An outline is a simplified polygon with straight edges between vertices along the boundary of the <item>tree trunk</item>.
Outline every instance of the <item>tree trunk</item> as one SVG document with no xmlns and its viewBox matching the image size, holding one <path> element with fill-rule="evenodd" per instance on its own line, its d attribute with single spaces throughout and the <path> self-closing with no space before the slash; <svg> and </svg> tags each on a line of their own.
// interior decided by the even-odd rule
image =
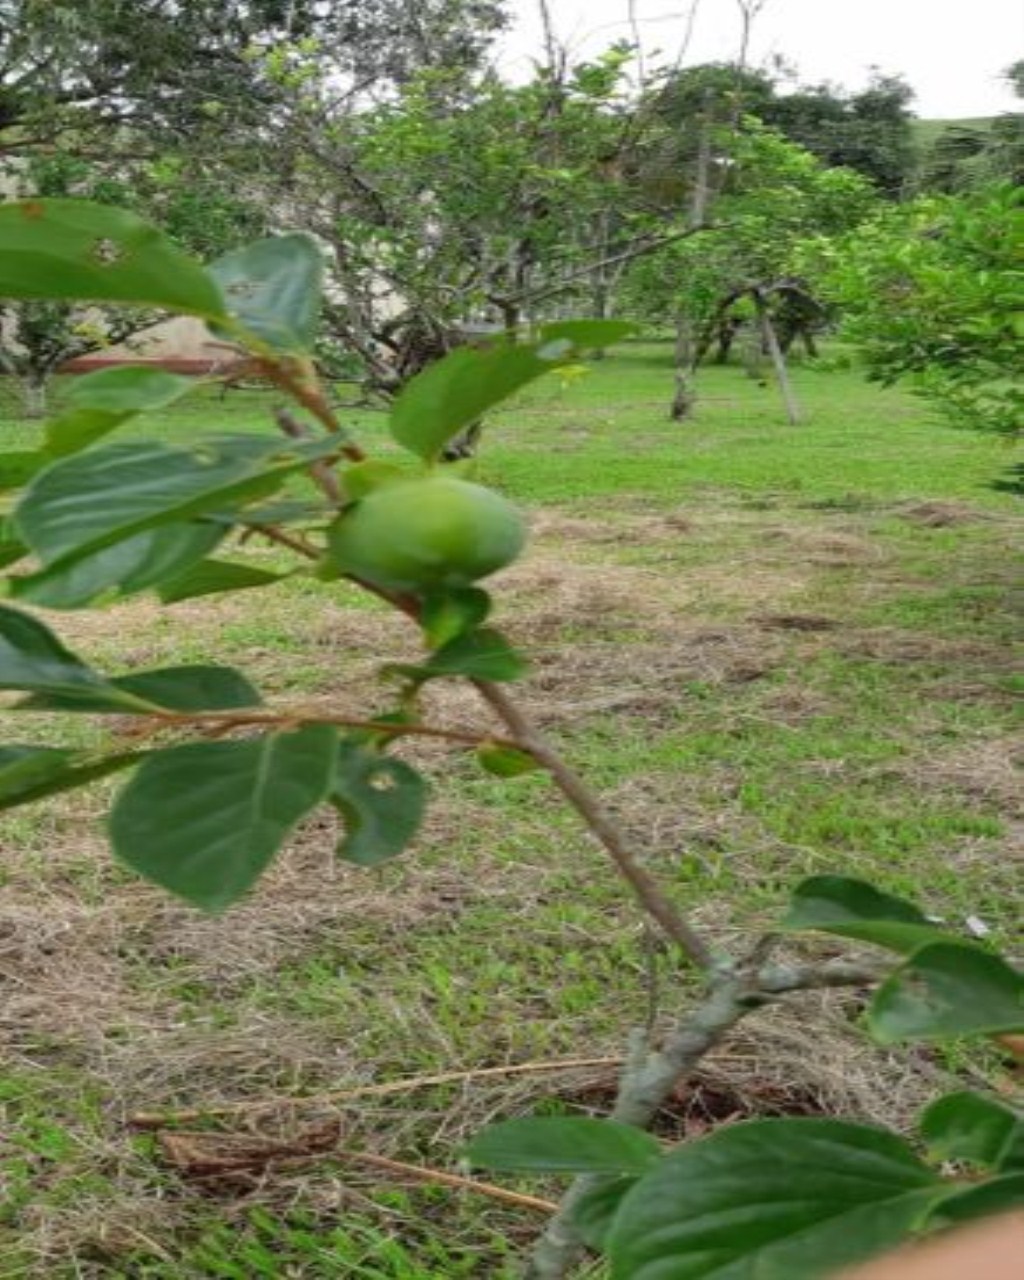
<svg viewBox="0 0 1024 1280">
<path fill-rule="evenodd" d="M 48 412 L 48 390 L 50 378 L 49 372 L 32 372 L 19 379 L 19 387 L 22 399 L 22 406 L 24 417 L 30 420 L 38 420 L 46 417 Z"/>
<path fill-rule="evenodd" d="M 591 306 L 593 318 L 600 320 L 607 319 L 610 313 L 611 291 L 609 283 L 602 273 L 595 279 L 592 289 L 592 302 Z M 600 361 L 605 359 L 607 354 L 605 348 L 599 348 L 588 357 L 594 361 Z"/>
<path fill-rule="evenodd" d="M 675 389 L 670 409 L 670 420 L 679 422 L 687 420 L 692 416 L 696 403 L 696 392 L 694 378 L 694 360 L 695 344 L 692 320 L 685 310 L 680 310 L 676 317 L 676 336 L 674 354 Z"/>
<path fill-rule="evenodd" d="M 695 371 L 697 364 L 697 337 L 692 319 L 683 306 L 676 314 L 675 369 L 675 388 L 670 408 L 670 420 L 679 422 L 687 420 L 692 416 L 696 403 Z M 688 218 L 689 228 L 699 227 L 705 220 L 712 194 L 710 184 L 711 144 L 711 91 L 706 91 L 704 98 L 704 112 L 700 119 L 700 129 L 697 162 Z"/>
<path fill-rule="evenodd" d="M 758 292 L 754 292 L 754 301 L 764 346 L 770 358 L 781 392 L 790 425 L 799 425 L 802 420 L 802 413 L 791 382 L 785 358 L 781 349 L 764 297 Z"/>
</svg>

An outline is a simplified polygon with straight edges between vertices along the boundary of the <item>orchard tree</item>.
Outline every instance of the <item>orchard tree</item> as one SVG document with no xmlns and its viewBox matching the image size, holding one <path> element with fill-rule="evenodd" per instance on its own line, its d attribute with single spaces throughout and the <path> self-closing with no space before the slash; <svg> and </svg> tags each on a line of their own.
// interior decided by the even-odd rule
<svg viewBox="0 0 1024 1280">
<path fill-rule="evenodd" d="M 628 892 L 692 979 L 678 984 L 670 1026 L 633 1032 L 611 1117 L 514 1119 L 481 1135 L 466 1154 L 475 1166 L 575 1178 L 534 1251 L 528 1273 L 537 1280 L 564 1280 L 588 1248 L 603 1254 L 621 1280 L 761 1274 L 817 1280 L 905 1241 L 1024 1204 L 1024 1119 L 1010 1098 L 962 1089 L 935 1100 L 921 1118 L 917 1140 L 853 1120 L 825 1117 L 746 1121 L 666 1150 L 646 1131 L 697 1063 L 754 1010 L 816 988 L 849 987 L 865 993 L 867 1030 L 885 1045 L 980 1035 L 1007 1057 L 1024 1058 L 1024 975 L 989 946 L 944 928 L 919 905 L 842 875 L 818 875 L 796 886 L 788 912 L 762 938 L 731 946 L 684 915 L 600 799 L 525 714 L 510 688 L 526 661 L 487 620 L 492 598 L 481 582 L 522 554 L 526 524 L 511 502 L 439 462 L 443 444 L 496 402 L 622 330 L 593 322 L 560 322 L 483 351 L 457 350 L 408 382 L 392 407 L 388 427 L 401 456 L 371 459 L 335 419 L 312 363 L 322 263 L 318 248 L 300 235 L 261 240 L 203 267 L 131 213 L 82 202 L 37 200 L 0 207 L 0 297 L 157 307 L 203 318 L 296 402 L 276 418 L 284 434 L 209 435 L 184 445 L 109 436 L 143 411 L 189 391 L 189 381 L 134 368 L 91 375 L 75 406 L 50 423 L 40 449 L 0 455 L 0 475 L 14 494 L 2 541 L 10 603 L 0 605 L 0 687 L 19 695 L 9 721 L 46 712 L 54 743 L 12 741 L 0 749 L 0 806 L 8 809 L 117 775 L 127 776 L 106 820 L 113 852 L 124 865 L 203 910 L 222 913 L 249 890 L 303 819 L 326 807 L 340 818 L 339 858 L 360 867 L 375 866 L 401 854 L 415 838 L 429 796 L 426 778 L 399 754 L 402 740 L 425 736 L 474 753 L 481 768 L 506 779 L 540 769 L 595 838 Z M 244 672 L 213 663 L 148 671 L 101 671 L 73 652 L 30 609 L 74 609 L 154 589 L 166 605 L 212 592 L 270 589 L 280 575 L 256 569 L 233 554 L 239 540 L 254 536 L 288 549 L 331 590 L 368 592 L 406 616 L 423 640 L 420 660 L 391 665 L 362 716 L 346 705 L 289 706 L 267 700 Z M 420 693 L 435 680 L 468 680 L 490 722 L 457 728 L 430 720 Z M 877 949 L 878 959 L 778 960 L 779 937 L 821 934 Z M 96 751 L 60 739 L 60 716 L 109 716 L 110 734 Z M 304 501 L 270 501 L 288 480 L 304 484 Z"/>
<path fill-rule="evenodd" d="M 715 227 L 702 237 L 668 246 L 655 256 L 633 264 L 629 284 L 630 313 L 670 323 L 677 329 L 676 390 L 670 413 L 675 420 L 686 419 L 694 408 L 693 372 L 717 339 L 728 354 L 727 334 L 741 318 L 757 330 L 756 340 L 770 357 L 792 421 L 800 417 L 782 358 L 794 333 L 786 332 L 800 311 L 804 320 L 824 311 L 812 273 L 796 252 L 807 236 L 842 233 L 862 223 L 878 201 L 868 180 L 851 170 L 826 168 L 812 155 L 748 118 L 738 130 L 725 131 L 714 151 L 721 189 L 714 203 Z"/>
<path fill-rule="evenodd" d="M 18 153 L 45 143 L 79 150 L 116 145 L 128 152 L 174 144 L 191 146 L 212 117 L 237 134 L 258 133 L 280 105 L 280 86 L 266 71 L 265 55 L 294 46 L 318 52 L 338 91 L 355 86 L 378 89 L 407 79 L 424 66 L 476 66 L 506 18 L 498 0 L 319 0 L 0 0 L 0 147 Z"/>
<path fill-rule="evenodd" d="M 692 120 L 703 110 L 711 109 L 718 125 L 750 115 L 819 159 L 824 166 L 851 168 L 870 180 L 879 191 L 893 199 L 904 194 L 912 178 L 915 160 L 910 108 L 914 93 L 902 78 L 874 72 L 865 90 L 850 92 L 829 84 L 813 85 L 787 84 L 782 73 L 724 63 L 717 63 L 685 68 L 675 73 L 658 93 L 658 111 L 684 138 Z"/>
<path fill-rule="evenodd" d="M 472 335 L 507 332 L 573 305 L 607 315 L 620 272 L 628 262 L 682 233 L 660 223 L 628 176 L 626 156 L 635 144 L 634 120 L 621 83 L 628 50 L 615 49 L 593 62 L 560 72 L 544 67 L 525 85 L 509 85 L 490 72 L 481 76 L 459 70 L 426 70 L 372 110 L 332 104 L 315 55 L 288 65 L 303 87 L 274 146 L 287 164 L 287 186 L 273 202 L 287 209 L 290 224 L 315 234 L 328 253 L 327 325 L 334 339 L 362 358 L 366 388 L 386 401 L 398 394 L 408 379 Z M 274 192 L 272 172 L 259 178 Z"/>
<path fill-rule="evenodd" d="M 924 198 L 902 209 L 888 210 L 853 236 L 808 248 L 808 257 L 827 271 L 829 293 L 843 310 L 846 334 L 860 345 L 871 376 L 887 386 L 905 379 L 953 423 L 1016 437 L 1024 431 L 1024 264 L 1020 255 L 1024 237 L 1024 189 L 1010 185 L 996 185 L 962 196 Z"/>
</svg>

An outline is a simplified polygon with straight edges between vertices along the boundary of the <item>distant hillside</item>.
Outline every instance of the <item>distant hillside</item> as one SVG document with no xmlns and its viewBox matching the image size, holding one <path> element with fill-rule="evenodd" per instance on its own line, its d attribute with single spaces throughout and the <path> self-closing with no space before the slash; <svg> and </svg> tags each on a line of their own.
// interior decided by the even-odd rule
<svg viewBox="0 0 1024 1280">
<path fill-rule="evenodd" d="M 990 129 L 995 117 L 978 117 L 976 118 L 946 119 L 912 119 L 911 125 L 916 145 L 921 152 L 928 152 L 942 134 L 953 129 L 970 129 L 985 133 Z"/>
</svg>

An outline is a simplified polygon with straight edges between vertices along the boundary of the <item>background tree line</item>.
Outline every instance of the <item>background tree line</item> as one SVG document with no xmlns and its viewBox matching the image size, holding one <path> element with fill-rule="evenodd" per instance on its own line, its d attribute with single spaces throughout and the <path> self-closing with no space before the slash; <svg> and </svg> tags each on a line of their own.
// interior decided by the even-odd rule
<svg viewBox="0 0 1024 1280">
<path fill-rule="evenodd" d="M 322 246 L 329 275 L 321 356 L 380 403 L 391 400 L 408 378 L 462 341 L 564 314 L 628 315 L 676 334 L 676 380 L 670 412 L 684 420 L 696 405 L 694 370 L 710 352 L 726 359 L 737 335 L 773 365 L 794 420 L 800 412 L 786 383 L 784 354 L 794 340 L 813 352 L 816 333 L 846 313 L 870 350 L 904 337 L 879 306 L 849 287 L 867 225 L 871 243 L 927 222 L 926 213 L 893 218 L 893 206 L 925 210 L 933 196 L 986 202 L 988 189 L 1020 183 L 1024 114 L 1009 114 L 983 129 L 949 129 L 924 150 L 915 140 L 911 90 L 901 79 L 876 73 L 861 92 L 799 82 L 793 69 L 728 63 L 670 68 L 637 77 L 634 48 L 622 43 L 582 65 L 552 47 L 526 83 L 510 84 L 491 62 L 492 45 L 510 19 L 501 0 L 434 0 L 413 6 L 394 0 L 327 4 L 317 0 L 5 0 L 0 6 L 0 152 L 9 191 L 104 198 L 156 219 L 190 250 L 209 257 L 260 231 L 284 228 L 310 231 Z M 130 338 L 156 318 L 141 314 L 110 320 L 60 304 L 22 303 L 5 307 L 0 356 L 31 414 L 43 412 L 48 379 L 66 359 Z M 1020 62 L 1006 73 L 1020 86 Z M 1005 310 L 1004 284 L 992 306 Z"/>
</svg>

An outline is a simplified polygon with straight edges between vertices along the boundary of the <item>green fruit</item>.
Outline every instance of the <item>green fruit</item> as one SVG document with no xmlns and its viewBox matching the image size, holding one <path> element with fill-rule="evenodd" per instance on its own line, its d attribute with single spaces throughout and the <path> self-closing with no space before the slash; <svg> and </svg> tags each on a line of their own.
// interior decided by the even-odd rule
<svg viewBox="0 0 1024 1280">
<path fill-rule="evenodd" d="M 336 521 L 329 533 L 329 559 L 338 570 L 390 590 L 415 591 L 467 586 L 514 561 L 525 543 L 525 527 L 519 512 L 499 494 L 478 485 L 450 477 L 430 477 L 383 486 L 369 493 Z"/>
</svg>

